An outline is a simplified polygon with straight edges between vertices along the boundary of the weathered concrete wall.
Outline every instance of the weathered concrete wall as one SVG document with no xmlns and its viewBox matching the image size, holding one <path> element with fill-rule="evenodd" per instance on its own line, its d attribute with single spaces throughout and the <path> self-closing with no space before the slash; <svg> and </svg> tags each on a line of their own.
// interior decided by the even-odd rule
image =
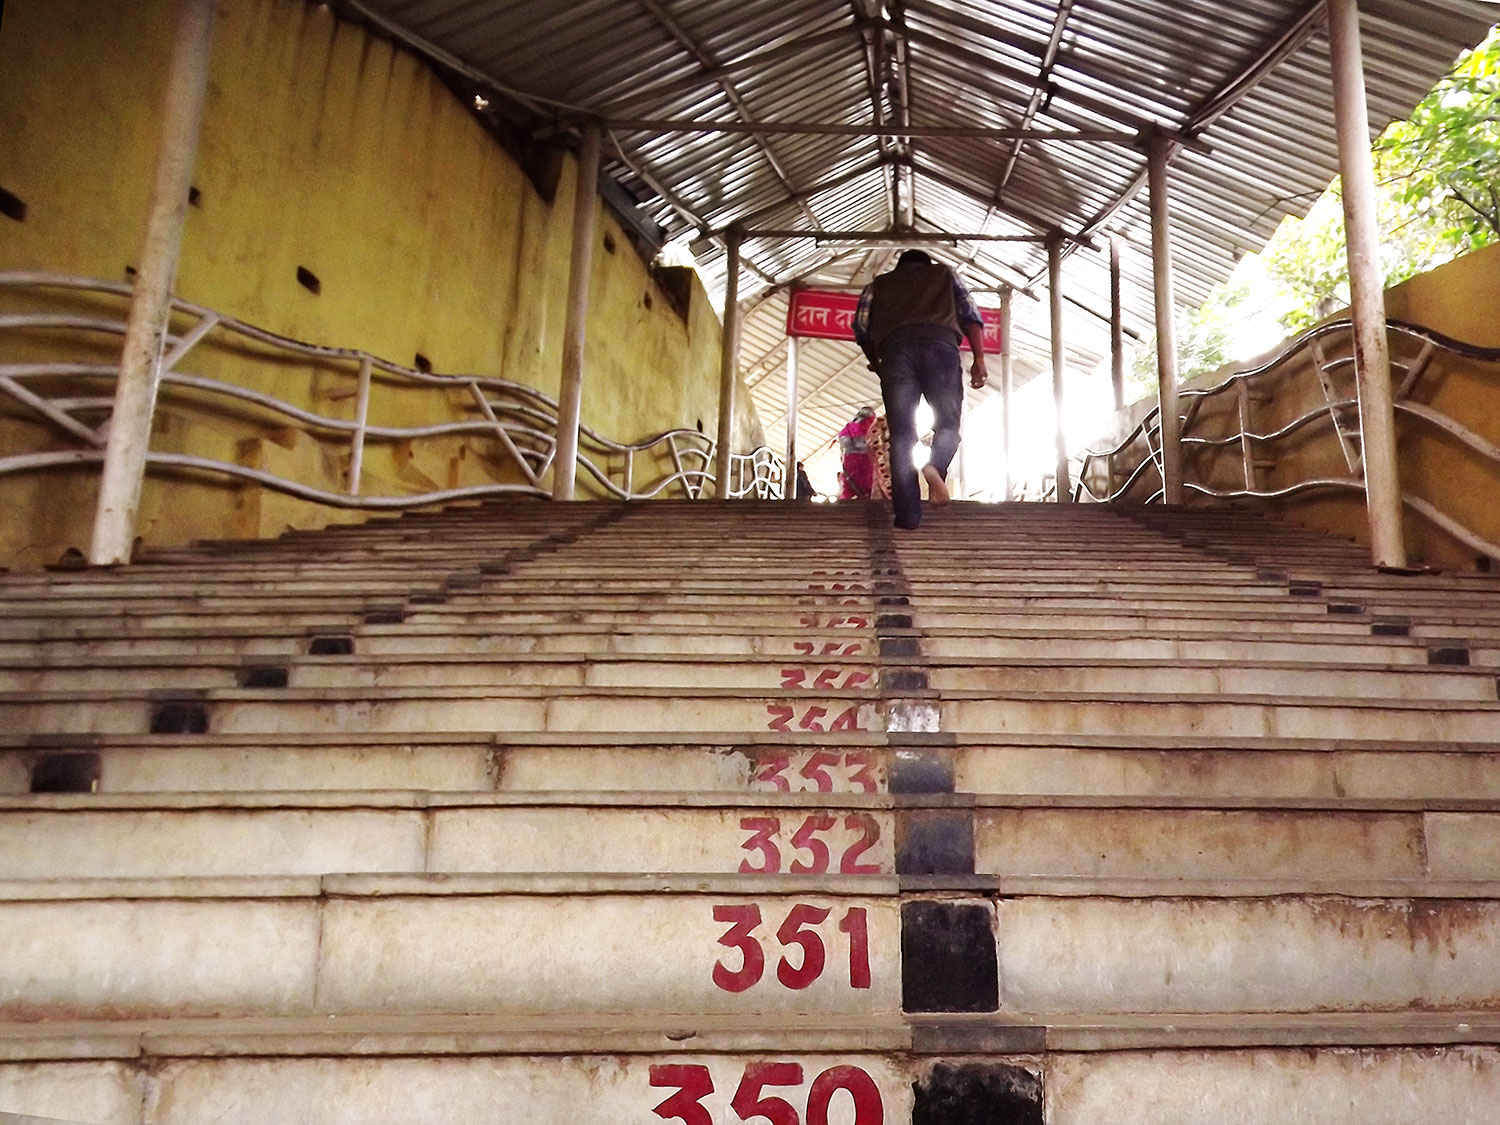
<svg viewBox="0 0 1500 1125">
<path fill-rule="evenodd" d="M 220 4 L 207 104 L 176 289 L 178 296 L 300 340 L 358 348 L 409 366 L 420 353 L 440 372 L 497 375 L 557 394 L 576 166 L 566 155 L 550 202 L 456 96 L 416 57 L 304 0 L 228 0 Z M 0 185 L 26 203 L 25 220 L 0 219 L 0 269 L 30 269 L 124 281 L 140 249 L 163 81 L 176 7 L 174 0 L 13 0 L 0 35 Z M 718 317 L 695 278 L 685 316 L 679 313 L 607 208 L 602 207 L 592 273 L 583 422 L 606 436 L 625 441 L 700 422 L 712 434 L 717 411 Z M 196 407 L 184 391 L 165 393 L 153 447 L 258 467 L 339 492 L 347 459 L 344 443 L 320 443 L 254 408 Z M 264 535 L 350 517 L 248 486 L 155 479 L 146 488 L 140 530 L 147 543 L 168 544 L 205 536 Z M 87 543 L 95 484 L 92 472 L 50 470 L 43 474 L 0 479 L 0 564 L 36 565 Z M 454 439 L 368 446 L 365 491 L 416 491 L 518 479 L 491 441 Z M 321 414 L 353 417 L 353 366 L 336 370 L 207 346 L 183 365 L 187 371 L 241 383 Z M 452 420 L 466 409 L 462 397 L 376 385 L 370 418 L 409 425 Z M 2 342 L 12 359 L 73 357 L 106 364 L 118 360 L 119 339 L 34 335 Z M 7 453 L 67 448 L 48 424 L 6 398 L 0 405 L 0 445 Z M 121 303 L 0 294 L 3 306 L 120 312 Z M 759 425 L 746 394 L 735 432 L 740 449 L 759 444 Z M 297 282 L 299 266 L 318 276 L 316 296 Z"/>
<path fill-rule="evenodd" d="M 1425 422 L 1397 415 L 1402 489 L 1430 502 L 1487 540 L 1500 544 L 1500 469 Z M 1488 247 L 1390 289 L 1385 297 L 1390 318 L 1416 323 L 1467 344 L 1500 348 L 1500 246 Z M 1443 412 L 1491 443 L 1500 444 L 1500 364 L 1438 355 L 1417 385 L 1412 399 Z M 1303 480 L 1354 476 L 1329 424 L 1320 421 L 1286 437 L 1273 447 L 1276 464 L 1261 477 L 1262 489 L 1284 488 Z M 1273 380 L 1256 385 L 1263 395 L 1251 404 L 1252 430 L 1269 434 L 1325 402 L 1310 355 L 1304 352 Z M 1316 492 L 1286 501 L 1281 508 L 1289 519 L 1365 543 L 1369 541 L 1363 494 L 1351 492 Z M 1404 521 L 1412 560 L 1450 568 L 1474 568 L 1475 552 L 1410 510 Z M 1240 490 L 1245 484 L 1242 455 L 1238 444 L 1220 447 L 1190 446 L 1184 455 L 1189 479 L 1219 490 Z M 1217 436 L 1238 432 L 1238 398 L 1228 391 L 1206 401 L 1198 411 L 1192 432 Z M 1091 443 L 1096 449 L 1117 442 L 1152 406 L 1143 401 L 1119 418 L 1112 438 Z M 1330 377 L 1337 398 L 1356 398 L 1353 366 L 1344 366 Z M 1234 372 L 1256 364 L 1238 363 L 1188 381 L 1189 388 L 1214 387 Z M 1147 472 L 1132 496 L 1141 500 L 1158 486 L 1155 474 Z M 1329 345 L 1329 359 L 1348 354 L 1348 346 Z M 1093 477 L 1096 492 L 1105 484 L 1101 466 Z M 1131 452 L 1137 459 L 1142 452 L 1139 441 Z"/>
</svg>

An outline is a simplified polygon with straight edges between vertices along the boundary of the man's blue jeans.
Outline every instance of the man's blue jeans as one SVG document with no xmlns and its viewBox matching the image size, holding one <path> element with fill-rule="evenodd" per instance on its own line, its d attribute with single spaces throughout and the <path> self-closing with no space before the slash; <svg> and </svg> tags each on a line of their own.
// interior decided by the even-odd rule
<svg viewBox="0 0 1500 1125">
<path fill-rule="evenodd" d="M 891 486 L 895 525 L 902 528 L 917 528 L 921 519 L 920 490 L 912 456 L 916 441 L 916 414 L 919 398 L 926 398 L 934 414 L 934 434 L 930 462 L 944 478 L 959 445 L 963 391 L 960 353 L 956 344 L 940 338 L 897 333 L 885 340 L 881 348 L 880 379 L 890 436 Z"/>
</svg>

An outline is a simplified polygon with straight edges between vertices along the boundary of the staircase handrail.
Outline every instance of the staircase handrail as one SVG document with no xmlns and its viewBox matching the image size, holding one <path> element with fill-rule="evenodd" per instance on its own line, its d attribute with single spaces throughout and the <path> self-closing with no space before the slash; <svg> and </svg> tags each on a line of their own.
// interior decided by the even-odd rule
<svg viewBox="0 0 1500 1125">
<path fill-rule="evenodd" d="M 237 464 L 192 455 L 148 452 L 148 467 L 209 471 L 248 481 L 330 507 L 362 509 L 402 509 L 455 500 L 518 494 L 549 497 L 540 480 L 556 453 L 557 400 L 534 387 L 493 375 L 435 373 L 403 365 L 365 350 L 312 343 L 279 333 L 175 296 L 170 311 L 197 322 L 179 335 L 167 335 L 160 383 L 237 400 L 297 422 L 310 433 L 351 437 L 348 491 L 336 492 Z M 376 372 L 391 383 L 469 393 L 482 415 L 419 426 L 376 425 L 365 417 L 333 418 L 239 384 L 173 370 L 178 362 L 213 332 L 330 364 L 333 371 L 350 375 L 336 364 L 358 364 L 360 412 L 367 410 L 369 385 Z M 491 432 L 522 474 L 523 481 L 389 496 L 362 496 L 359 487 L 365 440 L 406 440 Z M 700 498 L 714 481 L 714 440 L 695 429 L 677 428 L 624 443 L 581 424 L 578 463 L 606 494 L 622 500 L 649 499 L 676 485 L 690 499 Z M 109 411 L 113 397 L 93 396 L 49 399 L 25 386 L 28 380 L 55 377 L 112 380 L 118 377 L 117 365 L 79 362 L 0 363 L 0 391 L 37 413 L 81 443 L 82 448 L 0 457 L 0 474 L 103 462 L 103 428 L 86 424 L 73 414 Z M 731 498 L 779 496 L 786 475 L 780 457 L 765 446 L 731 456 Z M 71 313 L 15 312 L 0 314 L 0 332 L 43 329 L 125 334 L 124 319 Z M 131 284 L 38 271 L 0 271 L 0 289 L 59 289 L 130 298 Z M 673 467 L 638 486 L 633 476 L 636 456 L 666 453 Z M 623 481 L 617 483 L 599 457 L 623 457 Z"/>
<path fill-rule="evenodd" d="M 1183 481 L 1186 492 L 1217 499 L 1280 499 L 1316 490 L 1365 490 L 1362 463 L 1352 447 L 1355 434 L 1344 432 L 1344 416 L 1358 417 L 1358 399 L 1337 396 L 1326 377 L 1355 363 L 1352 355 L 1325 356 L 1321 341 L 1353 335 L 1352 320 L 1341 318 L 1319 324 L 1292 339 L 1265 360 L 1233 372 L 1212 386 L 1182 390 L 1179 397 L 1186 402 L 1181 440 L 1184 447 L 1223 448 L 1239 444 L 1244 451 L 1245 488 L 1213 488 L 1193 480 Z M 1394 343 L 1421 344 L 1416 355 L 1406 360 L 1394 345 L 1392 367 L 1401 380 L 1393 394 L 1395 412 L 1445 434 L 1492 465 L 1500 466 L 1500 447 L 1443 412 L 1411 398 L 1439 351 L 1482 363 L 1500 364 L 1500 348 L 1469 344 L 1415 322 L 1392 318 L 1386 322 Z M 1119 502 L 1131 492 L 1149 465 L 1161 474 L 1160 455 L 1150 440 L 1154 425 L 1159 430 L 1159 403 L 1149 409 L 1124 438 L 1109 448 L 1085 449 L 1073 499 L 1097 502 Z M 1314 424 L 1329 425 L 1338 438 L 1350 466 L 1351 477 L 1317 477 L 1274 489 L 1258 487 L 1253 450 L 1271 446 L 1296 432 Z M 1270 432 L 1257 432 L 1247 424 L 1249 387 L 1277 376 L 1309 351 L 1325 400 Z M 1401 500 L 1410 509 L 1476 551 L 1500 559 L 1500 548 L 1426 499 L 1406 491 Z M 1238 429 L 1217 436 L 1191 433 L 1204 401 L 1231 392 L 1243 395 Z M 1100 461 L 1110 465 L 1143 438 L 1149 450 L 1120 483 L 1098 493 L 1088 479 L 1088 468 Z M 1158 502 L 1164 494 L 1159 489 L 1144 502 Z"/>
</svg>

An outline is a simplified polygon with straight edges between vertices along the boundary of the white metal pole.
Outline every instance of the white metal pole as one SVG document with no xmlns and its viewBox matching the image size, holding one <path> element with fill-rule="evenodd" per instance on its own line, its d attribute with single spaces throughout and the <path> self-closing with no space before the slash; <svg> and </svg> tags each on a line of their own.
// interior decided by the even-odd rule
<svg viewBox="0 0 1500 1125">
<path fill-rule="evenodd" d="M 1124 411 L 1124 345 L 1121 270 L 1121 252 L 1122 240 L 1119 235 L 1111 235 L 1110 239 L 1111 337 L 1111 377 L 1115 412 Z"/>
<path fill-rule="evenodd" d="M 789 337 L 787 341 L 786 370 L 787 417 L 786 422 L 786 451 L 783 489 L 785 500 L 796 501 L 797 459 L 798 393 L 798 377 L 799 341 L 797 337 Z"/>
<path fill-rule="evenodd" d="M 1158 133 L 1148 141 L 1148 175 L 1150 190 L 1155 314 L 1157 333 L 1158 371 L 1164 503 L 1180 505 L 1183 501 L 1183 485 L 1179 402 L 1178 397 L 1178 358 L 1175 333 L 1175 288 L 1171 242 L 1168 162 L 1172 149 L 1171 141 Z"/>
<path fill-rule="evenodd" d="M 1328 11 L 1335 105 L 1355 338 L 1355 360 L 1372 559 L 1377 566 L 1404 567 L 1406 560 L 1382 268 L 1380 262 L 1380 242 L 1357 0 L 1329 0 Z"/>
<path fill-rule="evenodd" d="M 600 158 L 601 134 L 597 124 L 583 127 L 577 163 L 573 231 L 563 353 L 556 454 L 553 465 L 552 499 L 556 501 L 572 500 L 575 496 L 589 289 L 597 207 L 597 186 Z"/>
<path fill-rule="evenodd" d="M 740 234 L 732 231 L 727 238 L 727 255 L 721 357 L 720 400 L 715 463 L 716 495 L 718 499 L 729 499 L 731 494 L 730 472 L 734 423 L 739 326 L 738 285 L 740 266 Z"/>
<path fill-rule="evenodd" d="M 1002 494 L 1005 501 L 1011 501 L 1013 494 L 1013 476 L 1011 462 L 1013 448 L 1012 431 L 1013 395 L 1013 365 L 1012 318 L 1013 290 L 1008 286 L 1001 288 L 1000 324 L 1001 344 L 1000 358 Z"/>
<path fill-rule="evenodd" d="M 1055 234 L 1047 242 L 1051 329 L 1051 350 L 1054 406 L 1055 410 L 1055 443 L 1056 457 L 1055 480 L 1055 502 L 1066 503 L 1071 501 L 1071 486 L 1064 426 L 1064 400 L 1065 362 L 1063 334 L 1062 267 L 1061 252 L 1064 238 Z"/>
<path fill-rule="evenodd" d="M 96 509 L 89 561 L 98 566 L 130 561 L 149 447 L 164 344 L 168 329 L 172 293 L 196 155 L 210 62 L 214 11 L 214 0 L 182 0 L 169 67 L 159 144 L 144 243 L 131 300 Z"/>
<path fill-rule="evenodd" d="M 359 495 L 359 490 L 367 427 L 372 375 L 372 359 L 365 355 L 359 368 L 355 417 L 356 428 L 352 439 L 348 486 L 349 495 Z"/>
</svg>

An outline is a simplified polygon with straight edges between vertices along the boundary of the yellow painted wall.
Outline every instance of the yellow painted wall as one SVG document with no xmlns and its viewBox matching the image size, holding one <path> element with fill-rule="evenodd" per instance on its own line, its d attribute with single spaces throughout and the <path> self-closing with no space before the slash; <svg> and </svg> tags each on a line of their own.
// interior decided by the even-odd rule
<svg viewBox="0 0 1500 1125">
<path fill-rule="evenodd" d="M 1403 491 L 1425 499 L 1491 543 L 1500 545 L 1500 468 L 1424 422 L 1398 414 L 1398 455 Z M 1500 244 L 1469 255 L 1392 288 L 1386 295 L 1388 317 L 1424 326 L 1463 343 L 1490 348 L 1500 347 Z M 1413 400 L 1443 412 L 1494 445 L 1500 446 L 1500 363 L 1438 355 L 1414 389 Z M 1278 488 L 1313 478 L 1347 478 L 1353 476 L 1328 423 L 1315 424 L 1286 439 L 1276 448 L 1276 466 L 1265 474 L 1261 487 Z M 1262 387 L 1270 399 L 1253 404 L 1253 431 L 1270 433 L 1324 402 L 1310 359 L 1305 354 Z M 1367 516 L 1362 492 L 1321 492 L 1289 499 L 1280 507 L 1286 518 L 1347 538 L 1368 543 Z M 1475 552 L 1409 509 L 1403 522 L 1411 561 L 1452 569 L 1472 569 L 1478 561 Z M 1226 491 L 1244 487 L 1243 462 L 1239 446 L 1186 449 L 1187 479 Z M 1228 393 L 1209 401 L 1199 415 L 1196 432 L 1225 436 L 1238 430 L 1237 403 Z M 1336 398 L 1356 398 L 1352 365 L 1332 374 Z M 1210 388 L 1247 363 L 1193 379 L 1187 386 Z M 1145 402 L 1121 417 L 1115 432 L 1122 437 L 1151 405 Z M 1328 358 L 1349 354 L 1348 343 L 1329 346 Z M 1150 489 L 1157 487 L 1155 475 L 1147 474 Z"/>
<path fill-rule="evenodd" d="M 557 394 L 576 166 L 569 156 L 550 204 L 452 92 L 416 57 L 304 0 L 220 0 L 208 99 L 194 181 L 202 196 L 187 216 L 177 295 L 299 340 L 362 349 L 409 366 L 420 352 L 441 372 L 496 375 Z M 24 223 L 0 217 L 0 269 L 35 269 L 121 281 L 139 253 L 176 0 L 8 0 L 0 39 L 0 184 L 27 203 Z M 631 441 L 701 419 L 712 434 L 717 408 L 719 320 L 696 285 L 685 324 L 609 212 L 600 206 L 585 362 L 584 422 L 611 438 Z M 175 543 L 203 536 L 259 535 L 353 517 L 250 487 L 151 478 L 144 498 L 141 531 L 147 543 Z M 346 455 L 252 409 L 228 409 L 208 423 L 167 394 L 152 445 L 277 470 L 295 467 L 302 480 L 339 489 Z M 0 478 L 0 562 L 31 566 L 87 544 L 93 473 L 53 470 L 39 476 Z M 182 369 L 243 383 L 327 415 L 353 416 L 353 373 L 215 347 L 195 352 Z M 368 476 L 393 491 L 517 480 L 490 442 L 453 439 L 410 447 L 372 446 L 366 454 Z M 462 397 L 376 389 L 371 421 L 439 422 L 463 412 Z M 117 339 L 0 338 L 7 362 L 67 354 L 108 364 L 118 355 Z M 0 454 L 67 446 L 47 426 L 0 402 Z M 120 308 L 122 303 L 0 293 L 0 308 Z M 744 448 L 759 442 L 748 395 L 736 428 Z M 299 265 L 318 275 L 322 292 L 315 297 L 296 282 Z"/>
</svg>

